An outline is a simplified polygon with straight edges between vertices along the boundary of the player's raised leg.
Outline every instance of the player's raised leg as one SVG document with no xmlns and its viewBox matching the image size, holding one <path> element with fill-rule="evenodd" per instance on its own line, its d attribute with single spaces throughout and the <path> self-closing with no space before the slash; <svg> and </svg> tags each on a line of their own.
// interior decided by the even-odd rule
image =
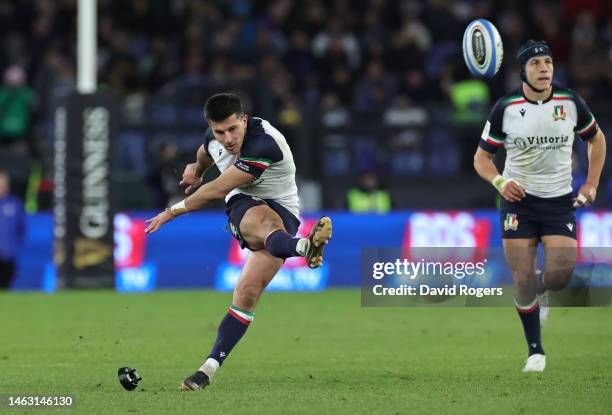
<svg viewBox="0 0 612 415">
<path fill-rule="evenodd" d="M 192 375 L 184 380 L 181 386 L 181 390 L 200 390 L 209 385 L 216 371 L 223 363 L 235 346 L 240 340 L 253 320 L 255 308 L 263 291 L 283 264 L 283 260 L 272 256 L 266 251 L 250 252 L 234 292 L 232 303 L 228 308 L 227 313 L 221 322 L 217 332 L 217 337 L 208 357 L 202 366 Z"/>
<path fill-rule="evenodd" d="M 542 276 L 541 287 L 546 290 L 557 291 L 566 287 L 570 280 L 576 263 L 577 255 L 577 243 L 576 239 L 561 235 L 546 235 L 541 238 L 544 246 L 546 257 L 545 267 Z"/>
<path fill-rule="evenodd" d="M 267 205 L 258 205 L 249 209 L 244 216 L 240 225 L 240 233 L 251 249 L 264 249 L 274 256 L 283 259 L 295 256 L 302 256 L 306 258 L 309 267 L 316 268 L 322 265 L 323 259 L 323 249 L 332 236 L 332 223 L 329 217 L 321 217 L 311 230 L 307 238 L 297 238 L 287 232 L 279 215 Z"/>
<path fill-rule="evenodd" d="M 503 239 L 505 257 L 512 271 L 515 288 L 515 305 L 520 317 L 528 347 L 528 357 L 523 372 L 543 371 L 545 367 L 545 355 L 541 340 L 541 329 L 539 315 L 539 308 L 536 296 L 535 269 L 535 262 L 537 251 L 538 238 L 526 238 L 522 239 Z"/>
<path fill-rule="evenodd" d="M 566 236 L 560 235 L 547 235 L 542 237 L 542 242 L 544 246 L 546 255 L 546 259 L 544 271 L 536 273 L 536 287 L 538 302 L 540 309 L 540 319 L 541 325 L 548 320 L 549 310 L 548 290 L 553 291 L 561 290 L 567 286 L 572 276 L 576 261 L 577 255 L 577 243 L 576 239 Z"/>
</svg>

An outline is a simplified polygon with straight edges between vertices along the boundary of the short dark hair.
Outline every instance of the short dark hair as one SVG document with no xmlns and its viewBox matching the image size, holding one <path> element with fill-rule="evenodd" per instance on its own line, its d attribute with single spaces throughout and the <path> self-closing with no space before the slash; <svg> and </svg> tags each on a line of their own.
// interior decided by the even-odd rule
<svg viewBox="0 0 612 415">
<path fill-rule="evenodd" d="M 239 96 L 233 93 L 220 93 L 212 96 L 206 101 L 204 109 L 205 116 L 208 121 L 216 122 L 220 122 L 226 119 L 232 115 L 237 113 L 237 116 L 241 116 L 244 112 L 242 102 Z"/>
</svg>

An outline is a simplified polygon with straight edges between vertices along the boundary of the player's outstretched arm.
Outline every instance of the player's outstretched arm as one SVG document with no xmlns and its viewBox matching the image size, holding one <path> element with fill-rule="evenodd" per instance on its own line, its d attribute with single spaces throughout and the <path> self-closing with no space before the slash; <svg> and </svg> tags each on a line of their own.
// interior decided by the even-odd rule
<svg viewBox="0 0 612 415">
<path fill-rule="evenodd" d="M 164 224 L 176 217 L 184 213 L 201 209 L 213 200 L 222 199 L 232 190 L 254 179 L 254 175 L 240 170 L 234 166 L 231 166 L 216 179 L 201 186 L 191 195 L 182 201 L 163 211 L 153 218 L 147 220 L 148 225 L 144 232 L 148 233 L 152 233 L 158 230 Z"/>
<path fill-rule="evenodd" d="M 205 184 L 198 189 L 191 195 L 184 200 L 186 211 L 192 211 L 201 209 L 213 200 L 222 199 L 231 191 L 249 182 L 254 179 L 254 175 L 245 172 L 232 165 L 228 168 L 218 177 L 214 180 Z M 185 212 L 177 212 L 180 214 Z"/>
<path fill-rule="evenodd" d="M 605 137 L 600 129 L 594 137 L 587 141 L 587 148 L 589 164 L 587 178 L 585 182 L 579 190 L 577 198 L 574 205 L 576 207 L 581 206 L 585 207 L 588 206 L 595 201 L 601 173 L 605 162 L 606 152 L 606 144 Z"/>
<path fill-rule="evenodd" d="M 502 177 L 493 162 L 494 154 L 490 153 L 479 147 L 474 156 L 474 167 L 477 173 L 485 180 L 491 183 L 506 200 L 510 202 L 517 202 L 525 197 L 525 190 L 518 182 L 512 179 L 506 179 Z"/>
</svg>

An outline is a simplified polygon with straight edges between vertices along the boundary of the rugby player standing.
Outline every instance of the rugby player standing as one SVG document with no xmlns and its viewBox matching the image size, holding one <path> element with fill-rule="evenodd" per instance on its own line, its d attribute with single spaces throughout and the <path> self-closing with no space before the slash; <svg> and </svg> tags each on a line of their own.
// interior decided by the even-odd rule
<svg viewBox="0 0 612 415">
<path fill-rule="evenodd" d="M 517 53 L 522 83 L 520 88 L 500 99 L 494 106 L 486 123 L 474 159 L 474 167 L 478 174 L 493 185 L 502 196 L 501 213 L 504 254 L 512 271 L 515 288 L 515 304 L 522 323 L 529 351 L 523 372 L 542 372 L 546 365 L 546 358 L 541 339 L 541 324 L 549 314 L 546 290 L 560 290 L 568 285 L 575 265 L 577 250 L 575 211 L 577 206 L 587 206 L 595 200 L 606 152 L 605 138 L 584 100 L 575 92 L 552 83 L 554 70 L 552 54 L 546 42 L 529 40 Z M 572 150 L 575 134 L 588 143 L 588 177 L 575 198 L 572 192 Z M 494 154 L 503 145 L 507 153 L 503 175 L 499 173 L 493 162 Z M 544 245 L 545 265 L 543 272 L 537 272 L 535 266 L 538 242 Z"/>
</svg>

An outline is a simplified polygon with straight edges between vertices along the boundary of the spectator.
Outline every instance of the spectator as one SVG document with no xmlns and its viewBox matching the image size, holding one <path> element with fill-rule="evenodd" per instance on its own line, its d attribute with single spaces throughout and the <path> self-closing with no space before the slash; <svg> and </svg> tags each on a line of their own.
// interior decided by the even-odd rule
<svg viewBox="0 0 612 415">
<path fill-rule="evenodd" d="M 371 171 L 362 175 L 357 186 L 349 190 L 347 196 L 347 200 L 348 210 L 353 213 L 386 213 L 390 211 L 392 207 L 392 203 L 390 194 L 381 184 L 377 175 Z"/>
<path fill-rule="evenodd" d="M 453 121 L 456 125 L 477 124 L 479 130 L 482 123 L 488 114 L 490 98 L 490 93 L 488 85 L 482 80 L 475 79 L 470 76 L 466 67 L 462 62 L 457 61 L 451 70 L 452 75 L 452 79 L 448 93 L 453 106 Z"/>
<path fill-rule="evenodd" d="M 321 122 L 325 127 L 330 128 L 341 127 L 347 125 L 351 122 L 351 114 L 342 104 L 337 95 L 332 92 L 328 92 L 322 97 L 321 108 Z"/>
<path fill-rule="evenodd" d="M 10 147 L 21 153 L 32 153 L 31 127 L 35 98 L 33 91 L 25 84 L 25 73 L 22 67 L 14 65 L 6 69 L 4 73 L 4 84 L 0 89 L 0 146 L 5 147 Z"/>
<path fill-rule="evenodd" d="M 288 50 L 284 56 L 283 63 L 296 81 L 296 85 L 303 90 L 305 86 L 305 78 L 316 69 L 314 56 L 309 47 L 310 40 L 305 30 L 293 29 L 290 35 L 290 42 Z"/>
<path fill-rule="evenodd" d="M 362 111 L 381 111 L 392 102 L 395 84 L 393 77 L 387 71 L 381 61 L 371 61 L 368 65 L 366 74 L 357 85 L 354 98 L 355 104 L 355 109 Z"/>
<path fill-rule="evenodd" d="M 12 282 L 16 272 L 16 261 L 19 250 L 24 240 L 25 232 L 25 213 L 23 205 L 21 201 L 10 193 L 10 177 L 6 171 L 0 171 L 0 290 L 4 290 L 10 288 Z"/>
<path fill-rule="evenodd" d="M 315 56 L 320 57 L 324 66 L 323 71 L 329 70 L 329 65 L 336 62 L 341 63 L 348 63 L 353 70 L 360 65 L 361 59 L 358 39 L 351 33 L 344 31 L 342 22 L 338 16 L 330 20 L 326 31 L 321 32 L 314 37 L 312 45 Z"/>
</svg>

